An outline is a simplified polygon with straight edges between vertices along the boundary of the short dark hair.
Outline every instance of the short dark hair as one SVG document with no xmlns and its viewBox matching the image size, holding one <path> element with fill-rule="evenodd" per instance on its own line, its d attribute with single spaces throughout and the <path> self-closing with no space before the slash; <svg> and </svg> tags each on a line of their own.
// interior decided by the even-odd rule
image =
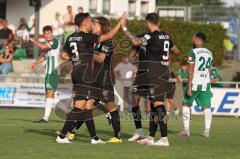
<svg viewBox="0 0 240 159">
<path fill-rule="evenodd" d="M 107 18 L 100 16 L 101 17 L 97 17 L 96 19 L 101 26 L 101 30 L 102 34 L 104 34 L 108 33 L 111 29 L 110 22 Z"/>
<path fill-rule="evenodd" d="M 148 13 L 145 18 L 145 21 L 148 22 L 158 25 L 159 23 L 159 17 L 157 13 Z"/>
<path fill-rule="evenodd" d="M 84 20 L 85 19 L 91 16 L 90 15 L 87 11 L 86 13 L 79 13 L 75 16 L 74 21 L 75 21 L 75 25 L 80 26 Z"/>
<path fill-rule="evenodd" d="M 188 64 L 188 62 L 184 60 L 184 62 L 183 60 L 180 64 L 180 66 L 187 66 Z"/>
<path fill-rule="evenodd" d="M 48 26 L 44 26 L 42 30 L 43 32 L 47 31 L 51 31 L 52 33 L 52 29 L 53 30 L 51 26 L 47 25 Z"/>
<path fill-rule="evenodd" d="M 199 38 L 203 40 L 205 42 L 207 39 L 206 35 L 202 32 L 199 32 L 195 34 L 195 37 Z"/>
</svg>

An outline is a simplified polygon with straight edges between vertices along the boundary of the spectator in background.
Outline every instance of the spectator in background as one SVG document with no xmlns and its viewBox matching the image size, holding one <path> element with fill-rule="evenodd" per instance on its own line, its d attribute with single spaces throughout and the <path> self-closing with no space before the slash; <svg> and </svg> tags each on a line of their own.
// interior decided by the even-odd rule
<svg viewBox="0 0 240 159">
<path fill-rule="evenodd" d="M 0 48 L 1 48 L 9 42 L 11 42 L 13 39 L 13 34 L 12 30 L 8 28 L 8 24 L 7 20 L 3 20 L 2 23 L 2 28 L 0 30 Z"/>
<path fill-rule="evenodd" d="M 21 23 L 16 33 L 17 38 L 19 41 L 19 45 L 20 43 L 21 47 L 24 42 L 29 40 L 30 34 L 30 30 L 27 24 L 26 23 L 22 23 L 22 25 Z"/>
<path fill-rule="evenodd" d="M 122 58 L 120 63 L 115 67 L 113 71 L 116 79 L 117 80 L 121 81 L 123 85 L 124 89 L 124 101 L 127 101 L 128 106 L 128 110 L 131 110 L 132 108 L 133 101 L 132 90 L 129 88 L 132 86 L 136 76 L 137 69 L 138 68 L 131 63 L 130 63 L 127 55 L 124 55 Z"/>
<path fill-rule="evenodd" d="M 25 19 L 26 18 L 20 18 L 20 22 L 18 28 L 18 30 L 22 29 L 22 27 L 25 27 L 28 32 L 30 32 L 33 27 L 34 26 L 30 27 L 29 27 Z"/>
<path fill-rule="evenodd" d="M 61 16 L 60 12 L 56 12 L 55 16 L 55 20 L 52 26 L 53 30 L 53 36 L 54 36 L 58 39 L 60 44 L 62 44 L 63 40 L 63 35 L 64 31 L 63 29 L 64 23 L 62 19 L 61 21 Z"/>
<path fill-rule="evenodd" d="M 84 8 L 80 6 L 79 8 L 78 6 L 78 13 L 84 13 Z"/>
<path fill-rule="evenodd" d="M 11 45 L 7 44 L 8 45 L 5 45 L 4 49 L 4 53 L 0 54 L 0 64 L 1 62 L 0 72 L 5 75 L 9 73 L 10 71 L 11 73 L 12 67 L 12 62 L 13 56 L 14 52 L 13 54 L 13 48 L 12 50 Z"/>
<path fill-rule="evenodd" d="M 182 86 L 184 92 L 187 88 L 187 81 L 189 76 L 188 65 L 187 61 L 183 61 L 180 65 L 181 65 L 181 67 L 178 71 L 178 81 L 182 83 Z"/>
<path fill-rule="evenodd" d="M 211 70 L 210 74 L 211 82 L 211 87 L 214 88 L 222 88 L 223 87 L 222 84 L 216 83 L 222 81 L 222 79 L 218 70 L 216 67 L 212 67 Z"/>
<path fill-rule="evenodd" d="M 70 6 L 67 6 L 67 12 L 64 16 L 63 19 L 64 17 L 64 33 L 65 31 L 64 35 L 64 39 L 65 39 L 71 34 L 76 31 L 76 29 L 74 21 L 74 16 L 75 16 L 72 10 L 72 6 L 68 5 Z"/>
</svg>

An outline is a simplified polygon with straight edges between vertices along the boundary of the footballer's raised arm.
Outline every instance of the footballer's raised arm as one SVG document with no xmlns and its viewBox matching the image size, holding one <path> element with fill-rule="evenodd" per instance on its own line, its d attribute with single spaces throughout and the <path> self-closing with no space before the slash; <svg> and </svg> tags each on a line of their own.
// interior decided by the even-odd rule
<svg viewBox="0 0 240 159">
<path fill-rule="evenodd" d="M 29 41 L 38 47 L 42 50 L 47 50 L 51 48 L 49 45 L 41 43 L 41 42 L 36 41 L 32 38 L 30 38 Z"/>
<path fill-rule="evenodd" d="M 124 32 L 126 36 L 130 39 L 133 44 L 133 45 L 138 46 L 143 45 L 144 43 L 143 39 L 140 38 L 135 35 L 128 30 L 126 26 L 126 14 L 124 14 L 121 19 L 121 25 Z"/>
<path fill-rule="evenodd" d="M 126 27 L 123 27 L 123 30 L 125 34 L 131 41 L 135 46 L 139 46 L 144 44 L 143 40 L 140 38 L 139 38 L 128 30 Z"/>
<path fill-rule="evenodd" d="M 124 13 L 121 18 L 121 19 L 114 27 L 111 31 L 106 34 L 101 35 L 99 39 L 99 42 L 108 41 L 106 40 L 112 39 L 119 30 L 121 26 L 121 23 L 123 16 L 126 14 Z"/>
</svg>

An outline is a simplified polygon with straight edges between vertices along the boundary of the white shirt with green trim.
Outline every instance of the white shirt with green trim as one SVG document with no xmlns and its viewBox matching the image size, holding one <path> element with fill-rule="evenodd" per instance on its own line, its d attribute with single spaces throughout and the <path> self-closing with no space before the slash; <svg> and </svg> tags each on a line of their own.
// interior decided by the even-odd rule
<svg viewBox="0 0 240 159">
<path fill-rule="evenodd" d="M 196 48 L 189 51 L 188 62 L 195 65 L 194 67 L 194 71 L 192 83 L 192 90 L 197 91 L 197 88 L 200 84 L 202 87 L 202 91 L 206 91 L 207 87 L 211 80 L 210 79 L 210 69 L 212 65 L 213 61 L 213 57 L 211 52 L 208 49 L 204 48 Z"/>
<path fill-rule="evenodd" d="M 45 56 L 46 60 L 47 64 L 46 62 L 46 67 L 45 74 L 53 74 L 53 71 L 57 71 L 58 74 L 60 74 L 60 48 L 59 41 L 55 38 L 51 39 L 53 40 L 47 42 L 46 44 L 49 46 L 49 50 L 47 52 Z"/>
</svg>

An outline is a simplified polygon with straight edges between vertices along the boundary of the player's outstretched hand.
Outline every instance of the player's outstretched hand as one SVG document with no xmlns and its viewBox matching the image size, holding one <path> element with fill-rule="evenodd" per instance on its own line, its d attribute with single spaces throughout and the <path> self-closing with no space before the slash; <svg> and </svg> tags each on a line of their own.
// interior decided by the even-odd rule
<svg viewBox="0 0 240 159">
<path fill-rule="evenodd" d="M 124 12 L 121 18 L 121 24 L 122 28 L 125 28 L 126 26 L 126 22 L 127 14 L 128 13 Z"/>
</svg>

